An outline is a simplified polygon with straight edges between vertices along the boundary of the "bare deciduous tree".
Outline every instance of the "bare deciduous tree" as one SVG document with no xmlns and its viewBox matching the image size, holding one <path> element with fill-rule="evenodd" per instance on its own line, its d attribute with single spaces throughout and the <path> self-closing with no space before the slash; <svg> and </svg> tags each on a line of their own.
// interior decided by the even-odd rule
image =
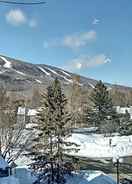
<svg viewBox="0 0 132 184">
<path fill-rule="evenodd" d="M 0 153 L 3 157 L 5 159 L 10 163 L 16 160 L 25 149 L 28 145 L 31 139 L 30 138 L 32 137 L 32 133 L 25 129 L 25 123 L 27 122 L 19 122 L 17 114 L 18 106 L 16 103 L 12 103 L 7 95 L 6 90 L 3 88 L 1 88 L 0 91 Z"/>
</svg>

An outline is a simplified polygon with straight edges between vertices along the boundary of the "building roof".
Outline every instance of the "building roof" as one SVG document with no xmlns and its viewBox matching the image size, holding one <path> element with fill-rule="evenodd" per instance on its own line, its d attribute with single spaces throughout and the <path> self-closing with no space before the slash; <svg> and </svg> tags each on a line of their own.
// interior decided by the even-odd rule
<svg viewBox="0 0 132 184">
<path fill-rule="evenodd" d="M 116 181 L 112 178 L 106 175 L 102 174 L 101 175 L 96 177 L 89 182 L 87 183 L 90 184 L 116 184 Z"/>
</svg>

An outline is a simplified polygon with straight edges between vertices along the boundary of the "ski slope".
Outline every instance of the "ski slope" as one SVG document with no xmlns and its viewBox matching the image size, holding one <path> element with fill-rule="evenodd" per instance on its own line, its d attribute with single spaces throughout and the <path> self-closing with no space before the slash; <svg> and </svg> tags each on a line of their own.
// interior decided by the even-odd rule
<svg viewBox="0 0 132 184">
<path fill-rule="evenodd" d="M 79 145 L 79 149 L 80 149 L 77 153 L 73 152 L 69 153 L 69 154 L 83 157 L 94 158 L 114 158 L 118 156 L 119 157 L 132 156 L 132 136 L 121 136 L 105 137 L 101 134 L 93 134 L 87 135 L 75 133 L 73 133 L 71 137 L 67 138 L 69 139 L 67 140 L 75 143 Z"/>
<path fill-rule="evenodd" d="M 50 73 L 48 72 L 43 68 L 39 66 L 37 67 L 45 74 L 49 76 L 50 76 Z"/>
<path fill-rule="evenodd" d="M 11 67 L 11 62 L 7 60 L 4 56 L 0 56 L 0 58 L 6 63 L 2 66 L 5 68 L 11 68 L 12 66 Z"/>
</svg>

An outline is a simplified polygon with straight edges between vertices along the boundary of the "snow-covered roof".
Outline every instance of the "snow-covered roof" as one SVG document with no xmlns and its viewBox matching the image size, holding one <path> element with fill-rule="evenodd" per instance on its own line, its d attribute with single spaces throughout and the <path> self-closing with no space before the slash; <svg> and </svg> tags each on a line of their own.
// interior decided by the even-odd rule
<svg viewBox="0 0 132 184">
<path fill-rule="evenodd" d="M 117 182 L 110 177 L 106 175 L 102 174 L 101 175 L 96 177 L 89 182 L 87 183 L 90 184 L 117 184 L 115 183 Z"/>
<path fill-rule="evenodd" d="M 6 167 L 9 167 L 8 163 L 4 160 L 2 156 L 0 156 L 0 168 L 4 170 Z"/>
</svg>

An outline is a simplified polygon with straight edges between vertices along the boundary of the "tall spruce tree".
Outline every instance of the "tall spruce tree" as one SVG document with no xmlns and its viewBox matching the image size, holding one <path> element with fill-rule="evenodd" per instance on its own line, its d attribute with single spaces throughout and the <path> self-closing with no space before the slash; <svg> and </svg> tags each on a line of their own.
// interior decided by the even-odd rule
<svg viewBox="0 0 132 184">
<path fill-rule="evenodd" d="M 66 139 L 70 134 L 70 132 L 68 124 L 69 124 L 71 120 L 71 116 L 69 114 L 66 110 L 67 98 L 66 100 L 65 96 L 62 91 L 60 82 L 56 78 L 52 85 L 47 88 L 47 93 L 42 95 L 42 101 L 41 108 L 38 114 L 38 125 L 37 129 L 39 130 L 37 138 L 35 138 L 34 143 L 31 154 L 34 154 L 34 158 L 35 162 L 33 162 L 32 167 L 38 170 L 39 168 L 39 171 L 41 167 L 41 176 L 40 178 L 41 182 L 46 181 L 47 181 L 47 184 L 59 183 L 60 184 L 65 183 L 65 173 L 69 171 L 69 167 L 66 167 L 65 161 L 64 157 L 65 153 L 71 150 L 72 143 L 65 141 Z"/>
<path fill-rule="evenodd" d="M 91 94 L 91 96 L 90 98 L 93 104 L 93 108 L 90 114 L 89 115 L 89 119 L 92 119 L 94 122 L 95 126 L 99 127 L 99 128 L 102 132 L 103 130 L 104 125 L 107 125 L 107 127 L 105 127 L 106 130 L 108 126 L 109 132 L 111 127 L 113 130 L 113 123 L 117 125 L 115 126 L 118 126 L 118 117 L 116 112 L 113 107 L 112 100 L 109 94 L 109 92 L 107 88 L 103 83 L 102 81 L 99 81 L 96 85 Z M 91 113 L 91 118 L 90 116 Z M 94 119 L 93 117 L 94 115 Z M 115 130 L 115 127 L 114 128 Z"/>
</svg>

